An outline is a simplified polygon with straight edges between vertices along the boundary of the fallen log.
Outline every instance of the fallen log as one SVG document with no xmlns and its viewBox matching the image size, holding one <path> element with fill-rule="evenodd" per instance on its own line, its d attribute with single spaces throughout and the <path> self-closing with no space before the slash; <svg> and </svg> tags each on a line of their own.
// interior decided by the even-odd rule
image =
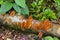
<svg viewBox="0 0 60 40">
<path fill-rule="evenodd" d="M 15 12 L 13 10 L 10 15 L 8 14 L 4 15 L 0 15 L 0 24 L 6 26 L 4 27 L 9 27 L 21 30 L 22 31 L 27 32 L 31 33 L 29 32 L 34 33 L 39 33 L 39 36 L 42 36 L 43 33 L 44 35 L 47 30 L 52 28 L 53 27 L 52 22 L 47 19 L 41 22 L 37 20 L 33 20 L 32 16 L 30 16 L 27 18 L 23 17 L 25 16 L 19 15 L 15 15 Z"/>
</svg>

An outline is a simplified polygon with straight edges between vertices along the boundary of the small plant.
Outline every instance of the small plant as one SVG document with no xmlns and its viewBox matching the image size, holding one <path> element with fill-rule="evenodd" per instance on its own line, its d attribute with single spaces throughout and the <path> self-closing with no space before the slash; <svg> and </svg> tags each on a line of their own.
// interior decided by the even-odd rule
<svg viewBox="0 0 60 40">
<path fill-rule="evenodd" d="M 34 19 L 38 19 L 39 21 L 39 19 L 41 15 L 42 14 L 40 14 L 45 7 L 45 3 L 44 0 L 36 0 L 32 2 L 31 5 L 30 12 L 32 15 Z"/>
<path fill-rule="evenodd" d="M 31 5 L 31 11 L 32 13 L 36 13 L 36 14 L 40 12 L 41 10 L 40 11 L 43 0 L 37 0 L 33 1 L 33 3 Z"/>
<path fill-rule="evenodd" d="M 34 19 L 41 20 L 49 19 L 52 20 L 57 18 L 54 12 L 52 11 L 54 10 L 50 10 L 51 8 L 51 6 L 53 6 L 51 2 L 53 1 L 49 0 L 45 0 L 47 1 L 41 0 L 37 0 L 33 1 L 33 3 L 31 5 L 31 7 L 30 12 L 31 12 Z M 47 3 L 48 3 L 48 4 L 47 5 Z M 48 8 L 49 8 L 49 9 L 48 10 Z M 46 10 L 45 11 L 45 9 L 46 9 Z"/>
<path fill-rule="evenodd" d="M 5 13 L 11 9 L 13 8 L 17 13 L 21 13 L 25 15 L 28 15 L 29 13 L 29 12 L 28 8 L 26 4 L 26 0 L 21 1 L 23 0 L 0 0 L 0 6 L 1 4 L 0 10 L 0 14 L 4 14 Z"/>
<path fill-rule="evenodd" d="M 56 15 L 52 10 L 48 9 L 47 9 L 43 11 L 42 14 L 41 18 L 39 19 L 43 20 L 48 19 L 52 20 L 57 19 Z"/>
</svg>

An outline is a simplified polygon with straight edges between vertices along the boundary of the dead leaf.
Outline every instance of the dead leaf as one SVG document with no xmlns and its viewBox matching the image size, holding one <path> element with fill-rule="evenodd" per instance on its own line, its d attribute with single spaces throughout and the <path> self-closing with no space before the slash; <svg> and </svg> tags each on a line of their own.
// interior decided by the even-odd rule
<svg viewBox="0 0 60 40">
<path fill-rule="evenodd" d="M 10 16 L 14 16 L 15 15 L 15 11 L 12 11 L 10 14 Z"/>
</svg>

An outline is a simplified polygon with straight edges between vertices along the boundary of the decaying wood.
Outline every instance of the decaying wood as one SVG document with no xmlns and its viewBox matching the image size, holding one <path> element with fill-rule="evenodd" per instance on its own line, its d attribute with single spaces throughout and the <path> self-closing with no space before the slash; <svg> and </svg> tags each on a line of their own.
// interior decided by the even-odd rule
<svg viewBox="0 0 60 40">
<path fill-rule="evenodd" d="M 2 17 L 4 18 L 0 18 L 1 22 L 3 22 L 3 24 L 7 24 L 6 23 L 9 25 L 16 25 L 21 27 L 26 26 L 23 28 L 29 28 L 27 29 L 33 28 L 33 29 L 37 28 L 37 30 L 45 30 L 45 31 L 51 27 L 52 27 L 52 23 L 48 20 L 46 20 L 42 22 L 41 22 L 37 20 L 33 20 L 32 16 L 31 16 L 27 19 L 18 18 L 21 16 L 12 16 L 14 17 L 10 16 L 5 17 L 7 16 Z M 22 17 L 23 17 L 23 16 L 22 15 Z M 26 24 L 26 25 L 25 26 L 25 24 Z M 36 24 L 37 24 L 37 25 L 36 26 Z"/>
<path fill-rule="evenodd" d="M 44 21 L 40 22 L 41 21 L 35 20 L 32 18 L 32 16 L 30 16 L 27 18 L 24 17 L 24 16 L 21 15 L 15 15 L 15 12 L 13 11 L 11 12 L 11 14 L 9 15 L 10 14 L 0 15 L 0 24 L 1 24 L 8 27 L 8 26 L 16 29 L 19 29 L 23 31 L 27 32 L 27 31 L 30 32 L 31 31 L 32 33 L 39 33 L 40 36 L 41 31 L 42 33 L 45 33 L 48 29 L 52 28 L 53 26 L 52 26 L 52 22 L 50 21 L 48 19 Z M 40 32 L 40 33 L 39 33 Z"/>
</svg>

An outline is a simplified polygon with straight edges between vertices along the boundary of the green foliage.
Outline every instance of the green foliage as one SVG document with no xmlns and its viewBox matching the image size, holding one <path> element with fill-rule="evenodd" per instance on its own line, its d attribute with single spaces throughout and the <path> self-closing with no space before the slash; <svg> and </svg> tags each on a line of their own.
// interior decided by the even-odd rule
<svg viewBox="0 0 60 40">
<path fill-rule="evenodd" d="M 36 0 L 31 3 L 30 13 L 32 13 L 33 18 L 36 19 L 41 20 L 39 19 L 41 15 L 42 14 L 40 14 L 42 10 L 43 12 L 43 8 L 44 10 L 46 6 L 45 5 L 46 3 L 42 0 Z M 43 4 L 43 2 L 44 2 L 44 3 Z"/>
<path fill-rule="evenodd" d="M 57 16 L 59 20 L 60 18 L 60 0 L 54 0 L 55 4 L 56 5 L 54 5 L 57 10 Z"/>
<path fill-rule="evenodd" d="M 55 40 L 60 40 L 56 37 L 52 38 Z"/>
<path fill-rule="evenodd" d="M 25 8 L 25 4 L 26 6 L 25 1 L 26 0 L 21 1 L 23 0 L 15 0 L 16 4 L 24 8 Z"/>
<path fill-rule="evenodd" d="M 12 3 L 5 1 L 7 2 L 4 2 L 1 6 L 0 10 L 0 14 L 3 14 L 12 8 Z"/>
<path fill-rule="evenodd" d="M 13 6 L 14 9 L 19 13 L 21 13 L 21 9 L 18 5 L 14 3 Z"/>
<path fill-rule="evenodd" d="M 28 14 L 29 12 L 27 5 L 26 4 L 25 8 L 23 8 L 21 9 L 21 13 L 25 15 L 30 15 Z"/>
<path fill-rule="evenodd" d="M 60 0 L 54 0 L 56 9 L 59 11 L 60 11 Z"/>
<path fill-rule="evenodd" d="M 31 9 L 30 9 L 30 12 L 31 12 L 34 19 L 38 19 L 38 20 L 45 20 L 45 19 L 54 20 L 57 19 L 56 14 L 53 12 L 54 10 L 52 10 L 50 8 L 51 5 L 53 6 L 52 3 L 49 2 L 53 2 L 51 0 L 48 1 L 48 0 L 45 1 L 44 0 L 36 0 L 31 3 Z M 47 4 L 48 3 L 48 4 Z M 47 5 L 47 6 L 46 6 Z"/>
<path fill-rule="evenodd" d="M 43 40 L 60 40 L 56 37 L 47 36 L 43 38 L 45 39 Z"/>
<path fill-rule="evenodd" d="M 43 39 L 46 40 L 52 40 L 54 39 L 50 36 L 47 36 Z"/>
<path fill-rule="evenodd" d="M 48 9 L 47 9 L 43 11 L 42 14 L 41 18 L 39 19 L 43 20 L 48 19 L 52 20 L 57 19 L 56 15 L 52 10 Z"/>
<path fill-rule="evenodd" d="M 4 3 L 3 2 L 3 0 L 0 0 L 0 4 Z"/>
<path fill-rule="evenodd" d="M 60 0 L 54 0 L 55 2 L 56 3 L 60 3 Z"/>
<path fill-rule="evenodd" d="M 0 10 L 0 14 L 3 14 L 8 11 L 12 8 L 14 8 L 15 11 L 24 15 L 28 15 L 29 13 L 28 6 L 27 8 L 26 1 L 25 0 L 21 1 L 23 0 L 1 0 L 0 2 L 1 6 Z"/>
<path fill-rule="evenodd" d="M 31 5 L 30 11 L 34 19 L 43 20 L 47 19 L 52 20 L 56 20 L 57 18 L 55 12 L 56 14 L 55 10 L 56 11 L 53 7 L 54 7 L 54 2 L 51 0 L 45 0 L 47 1 L 41 0 L 36 0 L 32 2 Z M 51 11 L 51 9 L 52 9 L 52 10 Z M 54 12 L 53 13 L 53 11 L 54 11 Z"/>
<path fill-rule="evenodd" d="M 40 12 L 41 7 L 43 0 L 38 1 L 40 0 L 35 0 L 37 1 L 33 1 L 33 3 L 31 5 L 32 9 L 31 7 L 31 12 L 33 13 L 37 13 L 36 14 Z"/>
</svg>

